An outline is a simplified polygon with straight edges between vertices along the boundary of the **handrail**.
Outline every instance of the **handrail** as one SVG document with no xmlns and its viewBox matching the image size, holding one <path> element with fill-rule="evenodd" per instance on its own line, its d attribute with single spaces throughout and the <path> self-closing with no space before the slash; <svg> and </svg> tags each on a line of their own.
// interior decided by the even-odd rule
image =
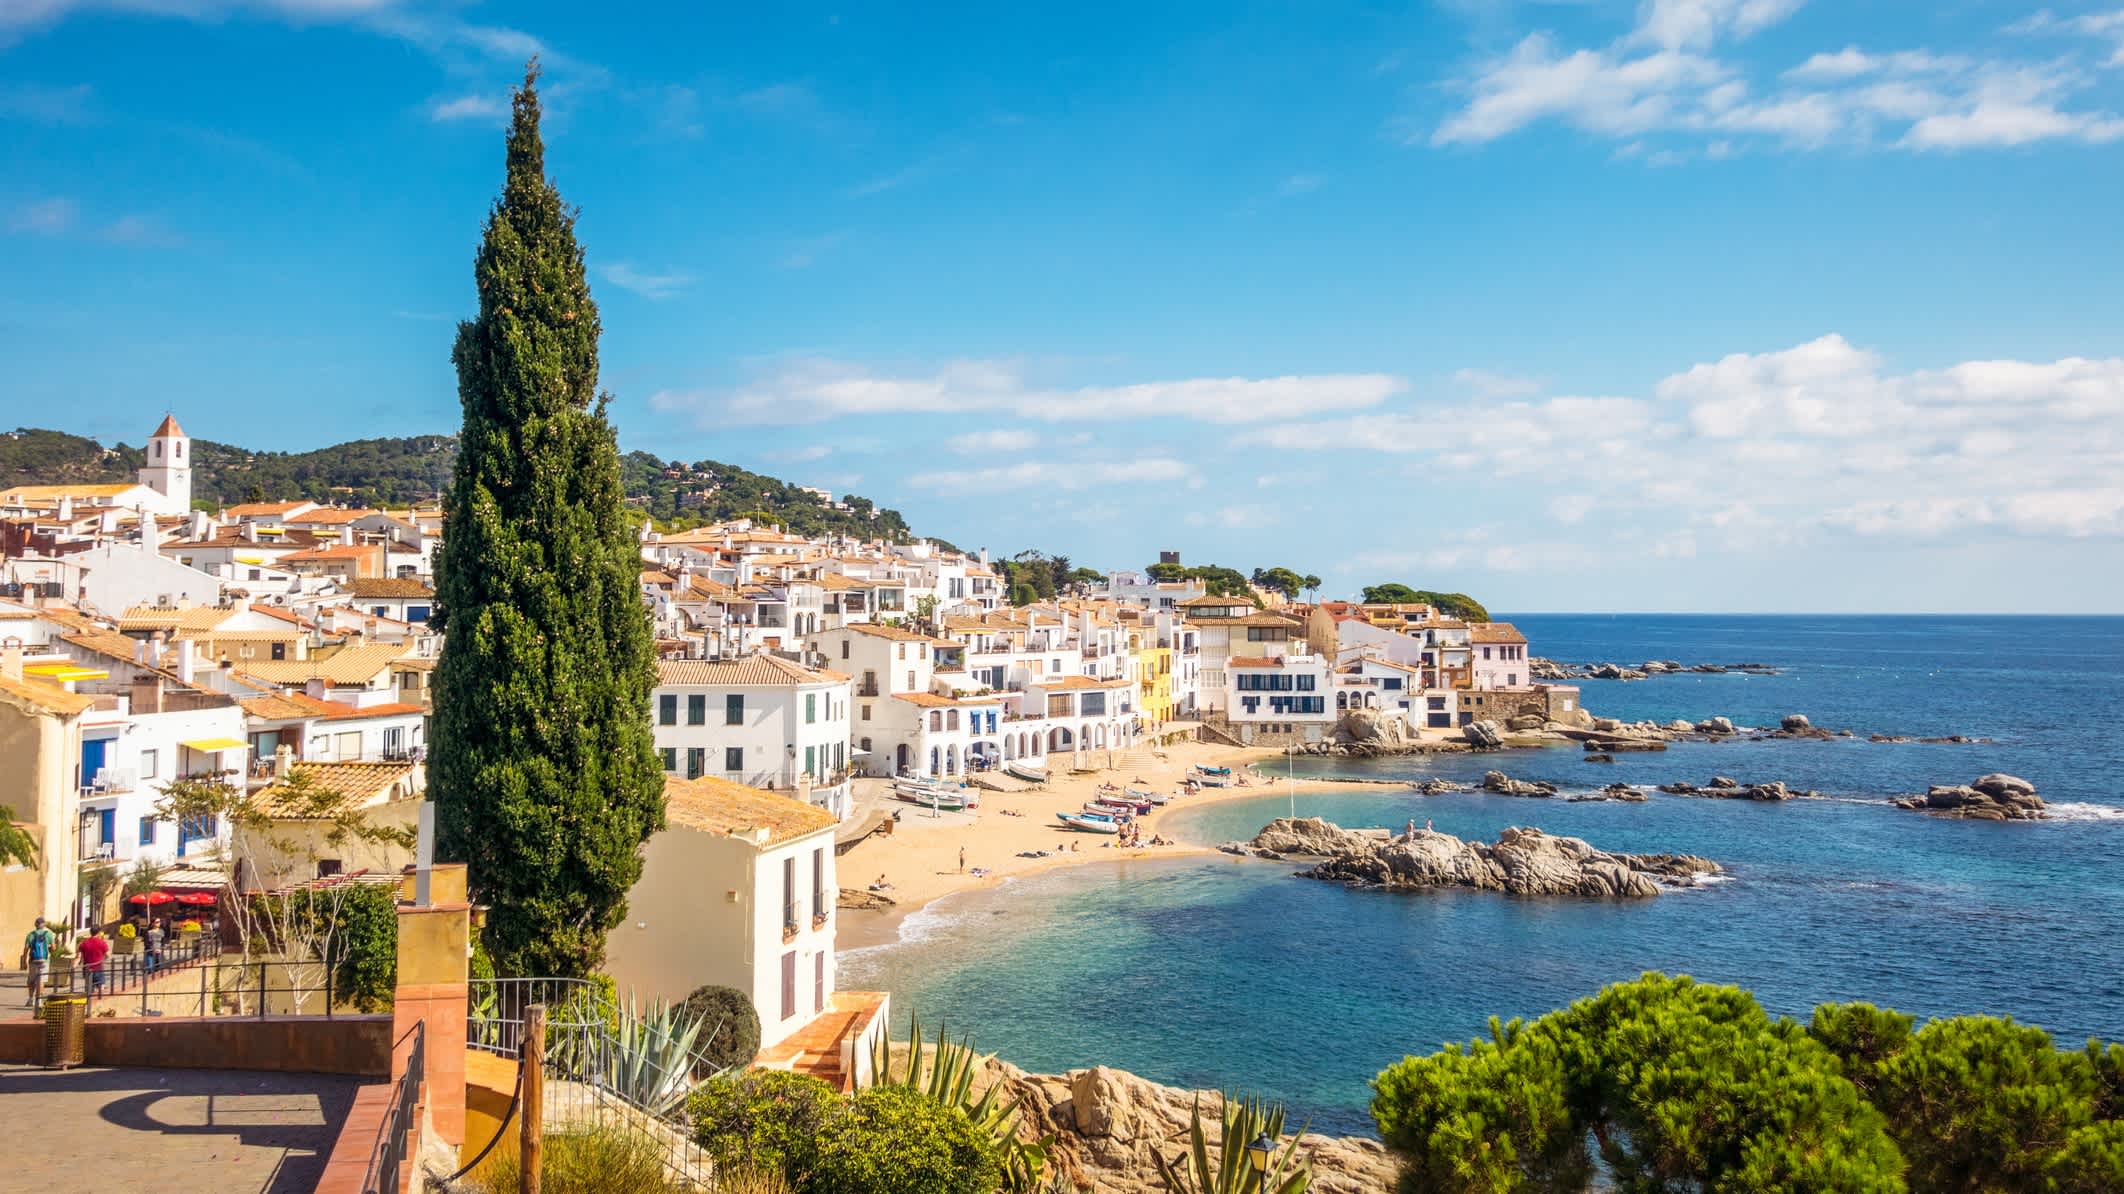
<svg viewBox="0 0 2124 1194">
<path fill-rule="evenodd" d="M 400 1170 L 407 1158 L 406 1138 L 410 1132 L 424 1077 L 425 1023 L 423 1019 L 414 1023 L 400 1040 L 412 1039 L 405 1070 L 396 1083 L 390 1108 L 378 1130 L 378 1137 L 372 1148 L 363 1186 L 363 1194 L 398 1194 L 401 1185 Z"/>
</svg>

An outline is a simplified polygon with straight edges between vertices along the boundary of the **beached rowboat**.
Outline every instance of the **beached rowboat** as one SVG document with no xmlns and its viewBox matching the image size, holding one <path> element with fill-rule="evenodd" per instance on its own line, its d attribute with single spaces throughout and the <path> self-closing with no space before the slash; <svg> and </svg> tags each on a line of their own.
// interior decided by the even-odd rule
<svg viewBox="0 0 2124 1194">
<path fill-rule="evenodd" d="M 1003 764 L 1003 770 L 1008 774 L 1035 784 L 1045 783 L 1047 779 L 1047 770 L 1044 765 L 1023 760 L 1013 760 Z"/>
<path fill-rule="evenodd" d="M 1121 824 L 1114 818 L 1097 814 L 1074 814 L 1066 812 L 1056 812 L 1056 818 L 1066 827 L 1077 831 L 1111 835 L 1118 835 Z"/>
</svg>

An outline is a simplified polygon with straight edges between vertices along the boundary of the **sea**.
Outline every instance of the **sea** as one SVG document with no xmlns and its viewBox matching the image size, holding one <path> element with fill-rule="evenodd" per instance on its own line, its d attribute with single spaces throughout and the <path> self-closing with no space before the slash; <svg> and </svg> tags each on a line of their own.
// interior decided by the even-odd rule
<svg viewBox="0 0 2124 1194">
<path fill-rule="evenodd" d="M 1371 785 L 1302 794 L 1276 787 L 1277 761 L 1258 797 L 1174 811 L 1163 831 L 1205 845 L 1249 837 L 1274 816 L 1321 816 L 1347 827 L 1420 825 L 1484 841 L 1515 824 L 1583 838 L 1606 850 L 1702 854 L 1728 868 L 1721 880 L 1639 901 L 1597 902 L 1470 893 L 1380 893 L 1291 878 L 1295 866 L 1219 856 L 1119 862 L 1062 869 L 947 899 L 909 916 L 898 943 L 842 954 L 841 985 L 892 991 L 895 1005 L 1036 1073 L 1107 1063 L 1176 1086 L 1246 1091 L 1280 1100 L 1316 1132 L 1372 1135 L 1369 1080 L 1393 1061 L 1485 1033 L 1491 1017 L 1533 1017 L 1650 969 L 1749 987 L 1771 1012 L 1803 1018 L 1819 1002 L 1864 1000 L 1929 1017 L 1984 1012 L 2044 1026 L 2063 1044 L 2124 1039 L 2124 929 L 2124 617 L 1724 616 L 1527 614 L 1513 617 L 1539 655 L 1565 661 L 1766 663 L 1779 675 L 1690 674 L 1580 683 L 1589 710 L 1625 720 L 1724 717 L 1766 727 L 1795 711 L 1855 739 L 1686 743 L 1597 766 L 1574 747 L 1387 760 L 1298 759 L 1298 776 L 1477 781 L 1487 768 L 1581 792 L 1609 783 L 1706 782 L 1714 773 L 1820 791 L 1823 797 L 1771 804 L 1653 795 L 1647 803 L 1581 803 L 1464 793 L 1422 797 L 1404 787 Z M 1943 820 L 1892 807 L 1888 798 L 2000 771 L 2031 779 L 2050 806 L 2050 820 L 2008 824 Z M 1987 738 L 1976 744 L 1872 743 L 1873 734 Z"/>
</svg>

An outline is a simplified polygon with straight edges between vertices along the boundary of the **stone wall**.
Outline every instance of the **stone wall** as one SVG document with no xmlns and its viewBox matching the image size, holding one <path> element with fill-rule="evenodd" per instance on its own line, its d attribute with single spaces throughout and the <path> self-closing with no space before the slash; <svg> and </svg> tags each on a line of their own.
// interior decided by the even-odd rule
<svg viewBox="0 0 2124 1194">
<path fill-rule="evenodd" d="M 1536 685 L 1525 687 L 1462 691 L 1457 694 L 1459 713 L 1467 715 L 1466 720 L 1493 720 L 1503 726 L 1516 717 L 1530 716 L 1583 728 L 1591 726 L 1591 718 L 1582 707 L 1578 687 L 1563 685 Z"/>
<path fill-rule="evenodd" d="M 85 1024 L 85 1063 L 94 1066 L 255 1070 L 387 1076 L 391 1065 L 391 1017 L 382 1015 L 342 1017 L 135 1017 L 93 1018 Z M 35 1065 L 44 1063 L 44 1026 L 41 1021 L 0 1022 L 0 1062 Z"/>
</svg>

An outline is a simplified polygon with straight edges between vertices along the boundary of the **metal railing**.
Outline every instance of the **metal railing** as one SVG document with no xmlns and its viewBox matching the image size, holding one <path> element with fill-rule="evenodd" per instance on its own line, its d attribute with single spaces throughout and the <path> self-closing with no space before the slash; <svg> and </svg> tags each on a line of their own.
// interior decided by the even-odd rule
<svg viewBox="0 0 2124 1194">
<path fill-rule="evenodd" d="M 682 1187 L 709 1188 L 713 1162 L 695 1142 L 684 1112 L 686 1095 L 721 1070 L 696 1049 L 685 1051 L 653 1025 L 633 1019 L 631 1009 L 623 1012 L 595 984 L 579 979 L 503 978 L 469 982 L 467 1046 L 521 1061 L 527 1009 L 536 1003 L 546 1006 L 543 1121 L 551 1135 L 600 1129 L 625 1131 L 653 1141 L 668 1173 Z M 499 1131 L 507 1131 L 519 1108 L 512 1106 Z M 719 1024 L 704 1028 L 703 1037 L 711 1037 Z"/>
<path fill-rule="evenodd" d="M 408 1031 L 411 1040 L 406 1068 L 396 1083 L 390 1107 L 373 1146 L 362 1189 L 364 1194 L 398 1194 L 401 1188 L 401 1168 L 407 1160 L 424 1073 L 425 1021 L 416 1021 Z"/>
<path fill-rule="evenodd" d="M 218 942 L 203 934 L 200 939 L 173 943 L 152 966 L 145 955 L 110 956 L 101 967 L 91 968 L 75 959 L 64 965 L 54 965 L 46 976 L 41 997 L 83 997 L 87 1002 L 87 1014 L 153 1017 L 306 1015 L 333 1018 L 342 992 L 336 982 L 335 967 L 316 960 L 248 960 L 220 955 Z M 0 977 L 0 990 L 27 988 L 27 973 L 13 972 Z M 15 1003 L 0 993 L 0 1004 Z"/>
</svg>

